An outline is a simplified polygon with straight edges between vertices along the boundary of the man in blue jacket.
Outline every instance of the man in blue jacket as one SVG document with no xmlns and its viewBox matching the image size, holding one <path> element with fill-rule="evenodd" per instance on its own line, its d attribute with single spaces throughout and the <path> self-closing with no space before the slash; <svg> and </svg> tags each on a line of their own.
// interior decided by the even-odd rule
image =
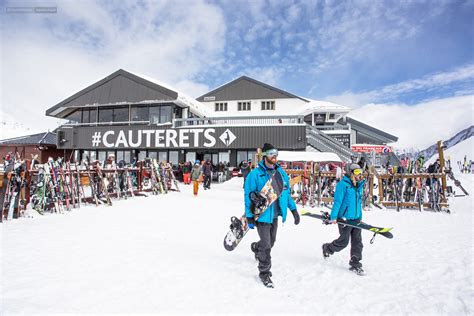
<svg viewBox="0 0 474 316">
<path fill-rule="evenodd" d="M 273 287 L 273 283 L 271 279 L 272 273 L 270 272 L 271 266 L 271 251 L 276 239 L 278 224 L 278 216 L 282 216 L 283 224 L 286 220 L 287 214 L 287 209 L 290 209 L 294 217 L 295 226 L 299 224 L 300 220 L 296 205 L 290 195 L 289 182 L 289 178 L 285 171 L 277 164 L 278 150 L 266 142 L 262 148 L 263 159 L 258 166 L 249 173 L 244 184 L 245 210 L 249 228 L 253 230 L 256 225 L 260 240 L 251 244 L 251 249 L 255 254 L 258 264 L 259 276 L 264 285 L 268 287 Z M 269 179 L 273 178 L 273 187 L 281 189 L 281 194 L 278 199 L 268 206 L 264 212 L 260 215 L 256 222 L 252 210 L 252 202 L 249 194 L 256 192 L 260 192 Z"/>
<path fill-rule="evenodd" d="M 330 224 L 336 224 L 338 219 L 343 219 L 361 221 L 362 217 L 362 200 L 365 181 L 363 178 L 363 171 L 358 164 L 350 164 L 346 170 L 346 174 L 341 181 L 337 184 L 334 196 L 334 202 L 329 221 Z M 349 262 L 350 269 L 359 274 L 363 273 L 362 265 L 360 261 L 362 260 L 362 251 L 363 247 L 361 233 L 361 229 L 347 226 L 339 225 L 339 231 L 340 235 L 337 239 L 330 243 L 322 244 L 323 255 L 326 259 L 335 252 L 339 252 L 347 246 L 350 239 L 351 243 L 351 248 L 350 252 L 351 258 Z"/>
</svg>

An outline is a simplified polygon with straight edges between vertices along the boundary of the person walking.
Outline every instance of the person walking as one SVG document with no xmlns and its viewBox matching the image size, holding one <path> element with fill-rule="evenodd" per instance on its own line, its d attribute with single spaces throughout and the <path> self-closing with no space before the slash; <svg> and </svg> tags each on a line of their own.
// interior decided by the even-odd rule
<svg viewBox="0 0 474 316">
<path fill-rule="evenodd" d="M 243 182 L 245 187 L 245 181 L 247 177 L 251 170 L 249 163 L 245 160 L 242 163 L 241 168 L 240 170 L 243 177 Z"/>
<path fill-rule="evenodd" d="M 278 150 L 270 144 L 265 143 L 262 149 L 263 153 L 263 159 L 256 168 L 249 173 L 244 185 L 245 212 L 249 228 L 253 230 L 256 226 L 260 241 L 251 243 L 251 249 L 258 261 L 258 266 L 259 276 L 263 284 L 267 287 L 273 287 L 271 268 L 272 264 L 271 257 L 271 250 L 274 245 L 276 238 L 278 226 L 278 216 L 282 216 L 282 223 L 286 221 L 288 207 L 294 216 L 294 224 L 298 225 L 300 221 L 300 217 L 295 203 L 290 196 L 289 178 L 285 171 L 277 164 Z M 282 188 L 281 194 L 276 201 L 269 205 L 256 221 L 252 212 L 253 207 L 250 195 L 254 193 L 259 193 L 265 185 L 271 178 L 273 182 L 272 186 Z"/>
<path fill-rule="evenodd" d="M 362 200 L 365 181 L 363 178 L 363 169 L 357 164 L 354 163 L 347 165 L 345 177 L 337 184 L 334 196 L 334 201 L 328 224 L 337 224 L 337 219 L 345 219 L 360 222 L 362 219 Z M 361 233 L 361 229 L 342 225 L 338 225 L 340 236 L 330 243 L 326 243 L 322 245 L 323 257 L 327 258 L 331 255 L 342 250 L 351 242 L 350 257 L 349 266 L 350 264 L 350 270 L 355 272 L 360 275 L 364 273 L 361 262 L 362 258 L 362 252 L 363 246 Z"/>
<path fill-rule="evenodd" d="M 208 159 L 204 164 L 202 167 L 202 171 L 204 179 L 204 183 L 203 184 L 204 190 L 210 189 L 211 184 L 212 174 L 213 168 L 210 160 Z"/>
<path fill-rule="evenodd" d="M 193 193 L 196 197 L 197 196 L 199 187 L 199 182 L 202 172 L 201 166 L 199 160 L 196 160 L 191 172 L 191 178 L 193 182 Z"/>
</svg>

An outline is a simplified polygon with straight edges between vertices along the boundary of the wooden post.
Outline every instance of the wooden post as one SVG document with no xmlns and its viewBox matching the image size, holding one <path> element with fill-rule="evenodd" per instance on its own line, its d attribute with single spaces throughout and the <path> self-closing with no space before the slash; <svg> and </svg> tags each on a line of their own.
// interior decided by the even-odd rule
<svg viewBox="0 0 474 316">
<path fill-rule="evenodd" d="M 443 174 L 442 178 L 441 176 L 443 195 L 443 202 L 447 201 L 446 200 L 445 195 L 446 197 L 445 191 L 446 193 L 446 186 L 447 186 L 445 170 L 445 166 L 444 151 L 442 142 L 441 140 L 437 142 L 437 146 L 440 163 L 440 168 L 439 172 Z"/>
</svg>

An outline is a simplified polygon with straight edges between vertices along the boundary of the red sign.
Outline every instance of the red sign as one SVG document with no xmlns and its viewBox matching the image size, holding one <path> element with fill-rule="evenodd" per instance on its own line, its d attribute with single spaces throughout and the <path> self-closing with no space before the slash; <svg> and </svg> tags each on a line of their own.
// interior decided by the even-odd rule
<svg viewBox="0 0 474 316">
<path fill-rule="evenodd" d="M 352 145 L 351 147 L 352 151 L 356 152 L 367 153 L 372 153 L 374 150 L 376 154 L 384 153 L 388 153 L 393 152 L 392 148 L 390 146 L 382 145 Z"/>
</svg>

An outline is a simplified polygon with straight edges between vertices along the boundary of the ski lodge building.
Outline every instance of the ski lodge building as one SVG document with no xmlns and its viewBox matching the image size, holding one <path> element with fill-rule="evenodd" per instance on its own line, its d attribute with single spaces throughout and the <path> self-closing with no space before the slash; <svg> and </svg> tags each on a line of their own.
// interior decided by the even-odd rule
<svg viewBox="0 0 474 316">
<path fill-rule="evenodd" d="M 171 87 L 154 79 L 128 72 L 120 69 L 105 78 L 78 92 L 47 110 L 46 115 L 69 121 L 57 129 L 57 148 L 65 150 L 75 150 L 75 159 L 82 159 L 86 156 L 103 161 L 112 152 L 118 161 L 129 162 L 147 157 L 170 161 L 174 164 L 184 161 L 211 159 L 213 163 L 228 162 L 234 167 L 243 160 L 253 159 L 257 148 L 267 141 L 280 150 L 335 152 L 343 161 L 350 161 L 351 157 L 359 155 L 351 150 L 352 144 L 368 144 L 382 146 L 397 141 L 396 137 L 349 117 L 350 108 L 328 102 L 311 100 L 287 92 L 245 76 L 238 78 L 194 99 Z"/>
</svg>

